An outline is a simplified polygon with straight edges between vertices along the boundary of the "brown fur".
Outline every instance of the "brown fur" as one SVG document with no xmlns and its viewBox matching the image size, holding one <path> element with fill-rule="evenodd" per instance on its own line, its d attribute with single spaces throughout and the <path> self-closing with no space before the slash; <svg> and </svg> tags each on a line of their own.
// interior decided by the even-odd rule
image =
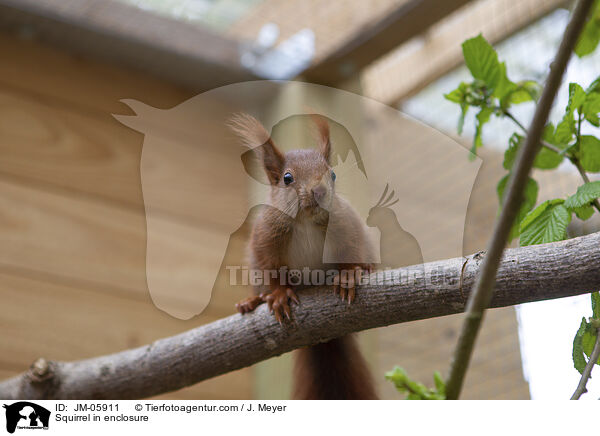
<svg viewBox="0 0 600 436">
<path fill-rule="evenodd" d="M 313 399 L 332 400 L 356 399 L 365 400 L 377 399 L 371 375 L 353 336 L 349 335 L 328 342 L 301 349 L 296 352 L 296 358 L 294 372 L 295 383 L 293 395 L 293 399 L 315 400 Z"/>
<path fill-rule="evenodd" d="M 261 270 L 278 270 L 284 266 L 290 269 L 326 269 L 332 266 L 323 264 L 323 252 L 327 235 L 329 248 L 335 257 L 340 259 L 347 257 L 353 260 L 346 263 L 333 265 L 336 269 L 371 268 L 359 260 L 366 259 L 372 250 L 362 220 L 348 202 L 336 195 L 329 158 L 331 154 L 331 144 L 327 120 L 323 116 L 312 115 L 317 133 L 317 149 L 299 149 L 284 153 L 280 152 L 261 124 L 249 115 L 239 115 L 233 120 L 234 130 L 243 137 L 246 144 L 255 147 L 271 185 L 270 207 L 265 208 L 252 230 L 250 245 L 251 268 Z M 372 399 L 376 398 L 367 367 L 352 337 L 344 337 L 297 352 L 295 397 L 309 399 Z M 274 313 L 280 324 L 284 315 L 290 318 L 291 312 L 289 302 L 296 299 L 295 290 L 279 284 L 279 276 L 268 286 L 261 286 L 254 290 Z M 238 310 L 243 313 L 252 311 L 260 301 L 255 297 L 238 303 Z M 288 172 L 293 176 L 294 182 L 285 186 L 283 175 Z M 348 294 L 349 303 L 354 299 L 354 287 Z M 344 299 L 345 293 L 339 292 Z"/>
</svg>

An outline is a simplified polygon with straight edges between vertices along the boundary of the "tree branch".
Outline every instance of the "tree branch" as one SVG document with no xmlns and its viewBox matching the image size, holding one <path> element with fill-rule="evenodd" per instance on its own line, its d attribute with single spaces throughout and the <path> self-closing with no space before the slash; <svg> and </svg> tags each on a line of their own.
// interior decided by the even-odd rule
<svg viewBox="0 0 600 436">
<path fill-rule="evenodd" d="M 0 399 L 127 399 L 147 397 L 174 390 L 244 367 L 298 348 L 362 330 L 462 312 L 485 254 L 478 253 L 468 257 L 466 265 L 463 257 L 433 262 L 422 265 L 387 271 L 385 275 L 374 273 L 369 277 L 378 279 L 376 283 L 364 285 L 358 289 L 356 301 L 350 306 L 340 301 L 329 289 L 317 288 L 300 291 L 301 306 L 293 306 L 293 321 L 280 326 L 263 305 L 253 313 L 244 316 L 237 314 L 169 338 L 162 339 L 142 347 L 104 356 L 72 362 L 57 362 L 38 360 L 29 371 L 0 383 Z M 506 250 L 498 272 L 492 308 L 582 294 L 600 288 L 600 232 L 590 235 L 554 243 Z"/>
<path fill-rule="evenodd" d="M 497 270 L 512 226 L 522 203 L 524 189 L 538 151 L 544 127 L 570 57 L 586 18 L 594 0 L 579 0 L 572 15 L 551 68 L 525 140 L 524 146 L 520 149 L 508 182 L 502 210 L 499 218 L 496 222 L 492 238 L 489 244 L 488 255 L 484 261 L 473 292 L 469 299 L 467 312 L 455 351 L 446 387 L 446 398 L 451 399 L 458 399 L 476 340 L 483 318 L 484 313 L 492 298 Z"/>
<path fill-rule="evenodd" d="M 588 381 L 591 376 L 591 372 L 594 366 L 598 361 L 600 357 L 600 328 L 596 330 L 596 339 L 595 344 L 589 359 L 585 367 L 578 385 L 570 400 L 578 400 L 581 396 L 583 394 L 587 392 L 586 386 Z"/>
</svg>

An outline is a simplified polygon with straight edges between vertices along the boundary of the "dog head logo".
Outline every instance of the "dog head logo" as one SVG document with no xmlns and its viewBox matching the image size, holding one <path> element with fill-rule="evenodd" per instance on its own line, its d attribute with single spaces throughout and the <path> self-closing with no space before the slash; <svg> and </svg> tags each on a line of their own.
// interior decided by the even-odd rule
<svg viewBox="0 0 600 436">
<path fill-rule="evenodd" d="M 45 408 L 34 403 L 25 401 L 21 401 L 8 405 L 4 404 L 6 419 L 6 429 L 10 434 L 14 433 L 16 429 L 48 429 L 50 416 L 51 412 Z"/>
</svg>

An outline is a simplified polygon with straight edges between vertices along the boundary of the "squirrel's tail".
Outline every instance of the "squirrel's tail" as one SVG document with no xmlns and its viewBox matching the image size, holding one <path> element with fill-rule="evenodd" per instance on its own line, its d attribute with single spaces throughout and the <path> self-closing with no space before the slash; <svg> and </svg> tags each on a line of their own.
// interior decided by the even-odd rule
<svg viewBox="0 0 600 436">
<path fill-rule="evenodd" d="M 323 343 L 298 350 L 295 358 L 294 379 L 295 377 L 293 399 L 301 399 L 339 400 L 346 399 L 377 399 L 372 378 L 364 359 L 353 336 L 348 335 Z"/>
</svg>

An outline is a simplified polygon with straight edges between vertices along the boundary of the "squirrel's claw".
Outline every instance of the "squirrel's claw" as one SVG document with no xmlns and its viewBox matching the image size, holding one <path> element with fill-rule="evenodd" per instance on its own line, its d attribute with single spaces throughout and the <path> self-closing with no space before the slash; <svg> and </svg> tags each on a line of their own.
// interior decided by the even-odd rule
<svg viewBox="0 0 600 436">
<path fill-rule="evenodd" d="M 266 301 L 269 309 L 281 326 L 283 324 L 284 316 L 289 320 L 291 320 L 291 309 L 289 305 L 289 299 L 299 304 L 298 298 L 291 288 L 277 288 L 268 294 L 261 294 L 261 298 Z"/>
<path fill-rule="evenodd" d="M 356 285 L 362 281 L 364 272 L 370 273 L 371 269 L 371 265 L 359 266 L 358 265 L 347 269 L 343 269 L 339 271 L 339 274 L 334 277 L 333 286 L 334 294 L 339 295 L 344 302 L 347 299 L 349 305 L 355 300 L 356 292 Z"/>
<path fill-rule="evenodd" d="M 258 306 L 265 301 L 259 296 L 253 296 L 244 299 L 235 304 L 236 310 L 241 314 L 249 313 L 255 310 Z"/>
<path fill-rule="evenodd" d="M 288 297 L 298 305 L 300 305 L 300 302 L 297 296 L 291 288 L 287 288 L 287 290 L 286 292 Z"/>
</svg>

